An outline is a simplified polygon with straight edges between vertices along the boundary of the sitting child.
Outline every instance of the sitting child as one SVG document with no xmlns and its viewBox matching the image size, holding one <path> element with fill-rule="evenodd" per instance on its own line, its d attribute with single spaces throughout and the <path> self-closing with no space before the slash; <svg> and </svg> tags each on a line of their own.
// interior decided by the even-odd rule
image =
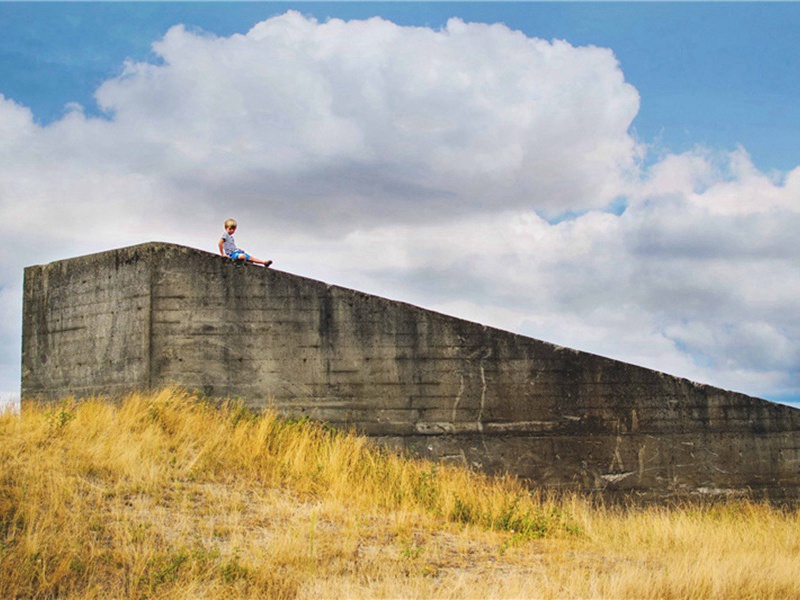
<svg viewBox="0 0 800 600">
<path fill-rule="evenodd" d="M 218 244 L 220 252 L 223 256 L 227 256 L 235 260 L 248 261 L 268 267 L 272 264 L 272 260 L 265 261 L 254 257 L 248 254 L 241 249 L 237 247 L 233 235 L 237 227 L 237 222 L 233 219 L 227 219 L 224 224 L 225 231 L 220 239 Z"/>
</svg>

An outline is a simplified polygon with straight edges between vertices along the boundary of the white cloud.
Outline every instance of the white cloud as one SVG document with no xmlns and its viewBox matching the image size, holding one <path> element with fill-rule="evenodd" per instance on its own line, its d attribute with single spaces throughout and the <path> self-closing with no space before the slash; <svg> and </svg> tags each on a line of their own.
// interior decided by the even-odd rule
<svg viewBox="0 0 800 600">
<path fill-rule="evenodd" d="M 359 208 L 363 218 L 411 220 L 418 205 L 428 214 L 452 211 L 454 203 L 463 211 L 483 210 L 488 206 L 524 205 L 558 212 L 567 208 L 603 206 L 613 198 L 627 174 L 635 169 L 634 142 L 627 130 L 638 109 L 638 94 L 624 79 L 613 54 L 606 49 L 582 48 L 530 39 L 501 25 L 467 24 L 454 19 L 442 30 L 400 27 L 383 20 L 317 23 L 293 12 L 256 25 L 248 34 L 224 38 L 198 35 L 176 26 L 154 47 L 164 64 L 129 64 L 121 77 L 104 83 L 96 95 L 101 106 L 114 116 L 116 133 L 128 144 L 149 149 L 148 173 L 159 164 L 171 180 L 190 186 L 193 194 L 239 195 L 247 202 L 269 203 L 279 217 L 296 220 L 299 202 L 329 223 L 349 220 L 348 208 Z"/>
<path fill-rule="evenodd" d="M 158 63 L 128 63 L 121 76 L 103 83 L 96 96 L 108 119 L 89 118 L 72 106 L 61 120 L 44 128 L 35 124 L 29 110 L 0 97 L 0 208 L 27 251 L 11 243 L 0 249 L 3 314 L 19 314 L 12 301 L 25 265 L 157 238 L 215 251 L 223 219 L 234 215 L 241 223 L 237 241 L 256 254 L 275 259 L 279 268 L 411 302 L 552 341 L 754 394 L 798 393 L 800 279 L 799 274 L 800 168 L 781 177 L 758 172 L 742 148 L 730 154 L 703 150 L 665 158 L 642 174 L 637 170 L 642 151 L 628 131 L 640 103 L 610 50 L 531 39 L 502 25 L 469 24 L 452 19 L 443 30 L 401 27 L 384 20 L 317 22 L 293 12 L 255 25 L 247 34 L 221 38 L 174 27 L 154 47 Z M 6 325 L 3 364 L 18 363 L 18 335 Z M 625 197 L 628 207 L 621 216 L 604 211 L 616 198 Z M 578 215 L 555 224 L 545 219 L 560 214 Z"/>
</svg>

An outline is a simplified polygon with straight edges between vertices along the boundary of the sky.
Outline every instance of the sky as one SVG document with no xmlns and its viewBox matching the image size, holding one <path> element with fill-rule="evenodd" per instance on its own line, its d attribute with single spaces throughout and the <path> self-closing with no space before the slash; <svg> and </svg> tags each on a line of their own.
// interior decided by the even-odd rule
<svg viewBox="0 0 800 600">
<path fill-rule="evenodd" d="M 410 2 L 0 3 L 0 215 L 11 237 L 0 249 L 0 401 L 15 402 L 19 395 L 23 267 L 157 239 L 215 252 L 225 218 L 238 219 L 238 245 L 284 270 L 755 396 L 800 406 L 800 89 L 800 3 Z"/>
</svg>

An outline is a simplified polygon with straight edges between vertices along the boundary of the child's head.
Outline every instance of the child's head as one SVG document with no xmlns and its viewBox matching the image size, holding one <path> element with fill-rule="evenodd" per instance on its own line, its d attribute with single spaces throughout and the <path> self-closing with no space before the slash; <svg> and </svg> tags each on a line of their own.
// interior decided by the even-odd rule
<svg viewBox="0 0 800 600">
<path fill-rule="evenodd" d="M 225 221 L 224 226 L 225 230 L 230 232 L 236 230 L 237 226 L 237 221 L 233 219 L 229 219 Z"/>
</svg>

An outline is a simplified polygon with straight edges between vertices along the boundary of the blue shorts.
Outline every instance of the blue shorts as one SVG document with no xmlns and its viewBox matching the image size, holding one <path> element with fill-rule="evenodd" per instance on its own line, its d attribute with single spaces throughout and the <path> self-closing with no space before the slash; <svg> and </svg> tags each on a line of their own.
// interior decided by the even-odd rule
<svg viewBox="0 0 800 600">
<path fill-rule="evenodd" d="M 229 257 L 235 260 L 239 260 L 242 257 L 244 257 L 244 260 L 248 260 L 251 258 L 250 255 L 245 252 L 241 250 L 236 250 L 229 254 Z"/>
</svg>

